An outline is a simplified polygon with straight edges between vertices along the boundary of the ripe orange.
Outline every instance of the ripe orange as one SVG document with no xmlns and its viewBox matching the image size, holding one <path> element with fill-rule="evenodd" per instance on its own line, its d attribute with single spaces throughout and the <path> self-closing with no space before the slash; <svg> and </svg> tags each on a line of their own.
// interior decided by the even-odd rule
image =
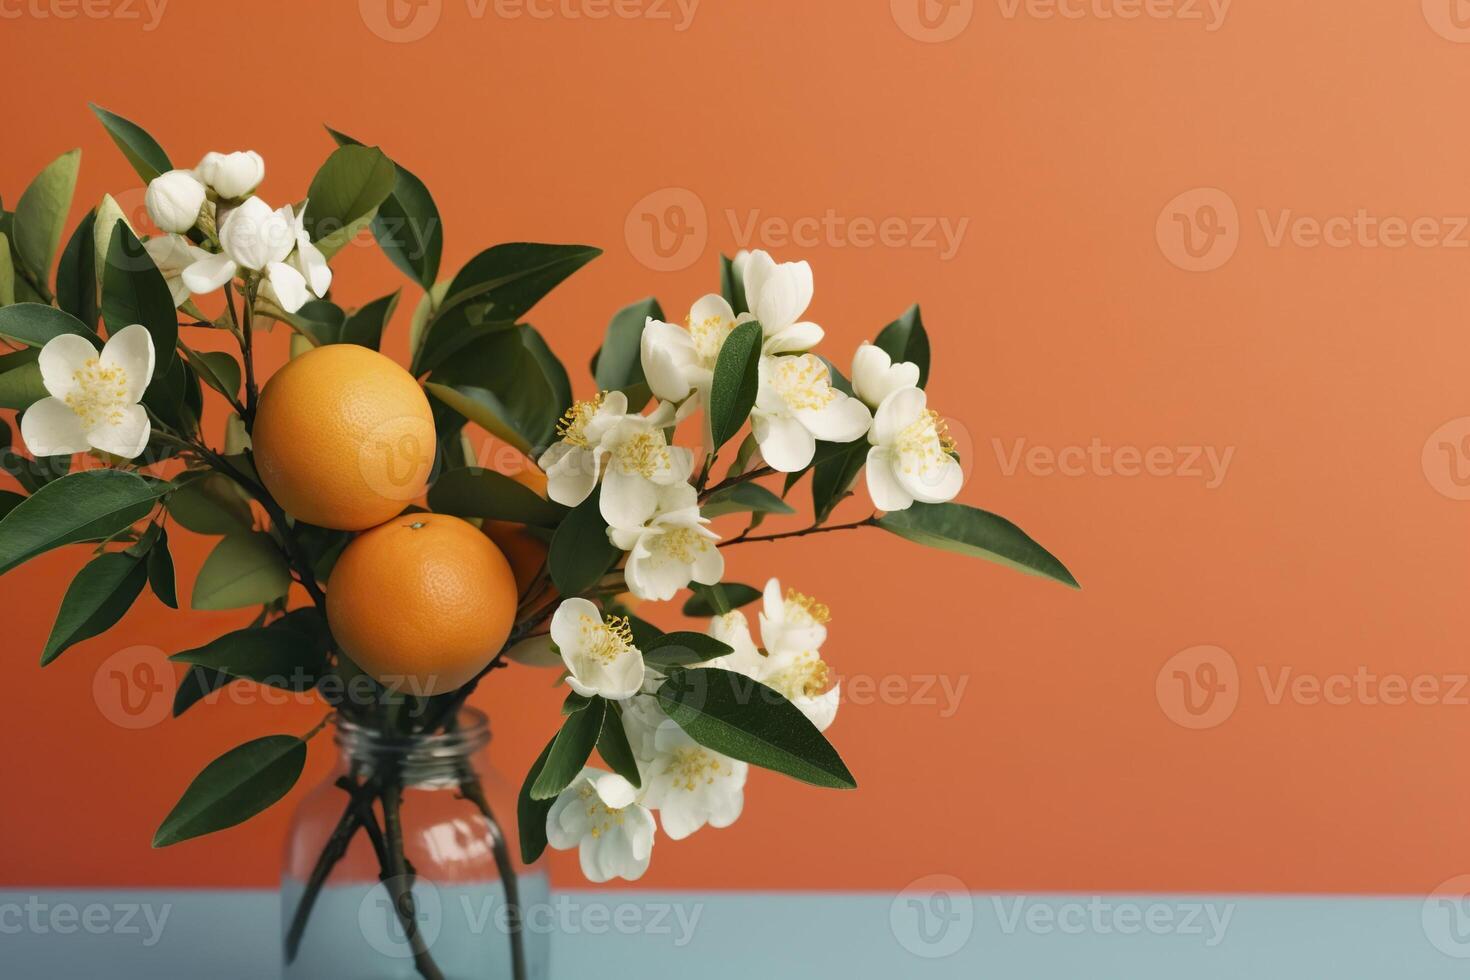
<svg viewBox="0 0 1470 980">
<path fill-rule="evenodd" d="M 548 551 L 547 542 L 529 532 L 525 525 L 507 521 L 485 520 L 482 529 L 505 555 L 513 570 L 518 590 L 523 595 L 544 566 Z M 545 498 L 547 483 L 545 474 L 527 460 L 524 465 L 507 468 L 506 475 Z"/>
<path fill-rule="evenodd" d="M 388 687 L 407 694 L 426 696 L 454 690 L 476 676 L 503 646 L 514 623 L 518 594 L 512 569 L 497 547 L 473 525 L 456 517 L 426 513 L 405 514 L 359 535 L 343 552 L 332 570 L 327 589 L 327 615 L 335 639 L 358 666 Z"/>
<path fill-rule="evenodd" d="M 358 345 L 336 344 L 316 348 L 291 361 L 271 378 L 262 392 L 253 431 L 254 459 L 262 482 L 288 513 L 309 524 L 344 530 L 359 530 L 376 526 L 400 513 L 407 504 L 423 494 L 434 459 L 435 431 L 429 403 L 420 386 L 407 371 L 382 354 Z"/>
</svg>

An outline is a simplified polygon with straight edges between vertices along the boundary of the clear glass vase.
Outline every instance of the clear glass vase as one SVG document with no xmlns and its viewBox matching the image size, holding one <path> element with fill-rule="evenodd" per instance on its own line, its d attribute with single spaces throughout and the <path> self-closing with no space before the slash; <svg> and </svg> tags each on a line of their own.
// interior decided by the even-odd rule
<svg viewBox="0 0 1470 980">
<path fill-rule="evenodd" d="M 549 903 L 549 883 L 541 861 L 528 867 L 520 862 L 514 789 L 482 762 L 491 734 L 484 714 L 467 708 L 450 734 L 393 736 L 339 719 L 334 733 L 340 756 L 334 771 L 301 802 L 294 814 L 286 850 L 281 887 L 284 973 L 287 980 L 409 980 L 413 978 L 541 980 L 548 976 L 549 938 L 545 930 L 526 930 L 524 910 Z M 396 860 L 395 840 L 402 840 L 402 861 Z"/>
</svg>

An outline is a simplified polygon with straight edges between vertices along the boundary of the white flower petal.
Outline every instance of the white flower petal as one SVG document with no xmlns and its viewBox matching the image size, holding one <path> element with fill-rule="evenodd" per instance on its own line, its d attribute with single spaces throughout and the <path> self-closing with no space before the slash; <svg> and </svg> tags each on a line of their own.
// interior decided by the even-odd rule
<svg viewBox="0 0 1470 980">
<path fill-rule="evenodd" d="M 858 399 L 834 391 L 835 397 L 819 409 L 799 409 L 793 413 L 799 422 L 818 438 L 827 442 L 846 443 L 860 439 L 868 432 L 872 422 L 872 416 L 868 408 Z"/>
<path fill-rule="evenodd" d="M 894 473 L 901 486 L 918 501 L 931 504 L 948 502 L 958 495 L 963 485 L 963 471 L 958 461 L 944 453 L 942 460 L 937 463 L 929 462 L 922 464 L 916 462 L 909 466 L 900 465 Z"/>
<path fill-rule="evenodd" d="M 206 199 L 206 189 L 189 170 L 172 170 L 151 180 L 145 192 L 145 207 L 152 221 L 166 232 L 177 233 L 187 232 L 195 225 Z"/>
<path fill-rule="evenodd" d="M 91 341 L 77 334 L 61 334 L 46 342 L 38 356 L 38 365 L 45 388 L 52 396 L 63 399 L 75 392 L 80 384 L 76 374 L 84 369 L 88 361 L 98 356 L 97 349 Z"/>
<path fill-rule="evenodd" d="M 300 242 L 291 260 L 293 267 L 302 273 L 311 292 L 319 297 L 325 296 L 332 282 L 332 271 L 323 253 L 314 245 L 309 242 Z"/>
<path fill-rule="evenodd" d="M 234 277 L 238 269 L 237 263 L 225 255 L 211 255 L 206 258 L 201 258 L 183 270 L 180 278 L 189 291 L 195 294 L 199 294 L 211 292 L 222 287 Z"/>
<path fill-rule="evenodd" d="M 868 491 L 874 505 L 879 511 L 892 512 L 905 510 L 913 504 L 914 498 L 898 481 L 895 471 L 896 458 L 890 450 L 874 447 L 869 450 L 865 468 Z"/>
<path fill-rule="evenodd" d="M 752 419 L 754 433 L 762 455 L 766 462 L 776 470 L 782 472 L 798 472 L 810 464 L 815 453 L 816 441 L 811 432 L 796 419 L 759 415 L 755 415 Z"/>
<path fill-rule="evenodd" d="M 626 777 L 613 773 L 602 773 L 593 778 L 593 786 L 598 796 L 606 806 L 615 809 L 621 809 L 632 805 L 637 796 L 637 790 Z"/>
<path fill-rule="evenodd" d="M 713 585 L 719 583 L 724 574 L 725 564 L 723 553 L 716 547 L 712 545 L 706 549 L 698 553 L 692 568 L 692 576 L 693 580 L 705 585 Z"/>
<path fill-rule="evenodd" d="M 657 494 L 655 485 L 638 473 L 625 473 L 614 465 L 609 466 L 603 480 L 599 503 L 601 515 L 610 526 L 630 527 L 642 525 L 656 512 Z"/>
<path fill-rule="evenodd" d="M 768 355 L 783 353 L 805 352 L 816 346 L 825 336 L 823 329 L 815 323 L 798 322 L 767 338 L 763 343 L 763 352 Z"/>
<path fill-rule="evenodd" d="M 26 447 L 36 457 L 71 455 L 91 448 L 78 416 L 59 398 L 52 397 L 39 400 L 26 409 L 21 418 L 21 436 Z"/>
<path fill-rule="evenodd" d="M 904 388 L 893 392 L 884 399 L 875 412 L 873 425 L 870 431 L 870 442 L 882 446 L 891 446 L 908 426 L 919 419 L 926 409 L 927 397 L 921 388 Z"/>
<path fill-rule="evenodd" d="M 792 702 L 819 731 L 825 731 L 835 719 L 840 703 L 840 683 L 821 695 L 809 697 L 798 697 Z"/>
<path fill-rule="evenodd" d="M 105 344 L 100 356 L 101 367 L 120 369 L 126 377 L 125 397 L 128 402 L 139 403 L 152 378 L 155 368 L 155 348 L 150 332 L 142 324 L 132 324 L 112 335 Z"/>
<path fill-rule="evenodd" d="M 557 442 L 540 458 L 539 465 L 546 472 L 548 481 L 547 493 L 550 499 L 565 506 L 574 507 L 583 502 L 592 492 L 597 482 L 599 462 L 597 454 L 588 449 Z"/>
<path fill-rule="evenodd" d="M 117 409 L 118 418 L 104 421 L 86 433 L 86 438 L 92 447 L 123 459 L 132 459 L 141 454 L 149 439 L 151 428 L 146 410 L 135 404 L 123 406 Z"/>
<path fill-rule="evenodd" d="M 597 607 L 589 600 L 582 598 L 573 598 L 562 601 L 551 619 L 550 632 L 552 639 L 560 649 L 562 657 L 568 669 L 573 670 L 573 656 L 581 652 L 583 620 L 590 619 L 598 623 L 602 622 L 602 617 Z"/>
<path fill-rule="evenodd" d="M 272 262 L 267 265 L 267 277 L 284 312 L 293 313 L 300 309 L 310 298 L 305 277 L 295 268 L 285 262 Z"/>
</svg>

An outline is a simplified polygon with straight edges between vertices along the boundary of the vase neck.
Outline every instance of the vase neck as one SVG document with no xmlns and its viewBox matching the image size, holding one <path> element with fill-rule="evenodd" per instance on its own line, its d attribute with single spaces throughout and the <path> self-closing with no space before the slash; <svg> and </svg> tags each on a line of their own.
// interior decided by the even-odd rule
<svg viewBox="0 0 1470 980">
<path fill-rule="evenodd" d="M 391 774 L 408 786 L 429 787 L 457 785 L 460 777 L 475 772 L 476 755 L 489 743 L 490 733 L 487 717 L 478 710 L 465 708 L 450 731 L 432 734 L 406 734 L 383 730 L 341 719 L 336 724 L 335 741 L 339 748 L 342 767 L 363 776 Z"/>
</svg>

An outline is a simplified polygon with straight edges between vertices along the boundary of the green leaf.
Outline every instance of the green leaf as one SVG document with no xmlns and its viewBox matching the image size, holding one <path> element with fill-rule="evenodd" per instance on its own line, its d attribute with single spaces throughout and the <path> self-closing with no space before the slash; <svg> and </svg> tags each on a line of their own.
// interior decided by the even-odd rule
<svg viewBox="0 0 1470 980">
<path fill-rule="evenodd" d="M 865 439 L 844 446 L 844 451 L 814 466 L 812 470 L 812 488 L 814 523 L 820 524 L 826 521 L 836 507 L 846 496 L 865 464 L 870 446 Z"/>
<path fill-rule="evenodd" d="M 225 352 L 210 351 L 198 352 L 183 346 L 183 352 L 188 362 L 198 376 L 203 382 L 233 401 L 239 393 L 242 373 L 240 364 L 235 357 Z"/>
<path fill-rule="evenodd" d="M 101 555 L 90 562 L 78 573 L 65 594 L 55 623 L 41 655 L 41 665 L 46 666 L 72 645 L 101 634 L 117 623 L 132 605 L 140 593 L 147 579 L 145 564 L 140 557 L 121 552 L 112 552 Z"/>
<path fill-rule="evenodd" d="M 347 144 L 335 150 L 319 170 L 310 184 L 304 222 L 312 240 L 319 243 L 326 242 L 328 249 L 340 248 L 371 216 L 393 190 L 398 175 L 394 165 L 378 148 Z"/>
<path fill-rule="evenodd" d="M 12 369 L 0 374 L 0 408 L 16 410 L 25 410 L 36 402 L 49 396 L 43 381 L 39 365 L 33 362 Z"/>
<path fill-rule="evenodd" d="M 250 531 L 253 526 L 253 519 L 249 505 L 240 495 L 232 481 L 223 475 L 212 472 L 191 480 L 169 494 L 165 504 L 171 516 L 186 529 L 200 534 L 219 535 Z"/>
<path fill-rule="evenodd" d="M 170 290 L 161 272 L 124 221 L 114 225 L 102 279 L 102 316 L 110 337 L 131 324 L 143 324 L 153 339 L 157 364 L 150 389 L 160 384 L 160 378 L 172 365 L 178 340 L 178 321 Z"/>
<path fill-rule="evenodd" d="M 379 351 L 383 333 L 397 306 L 402 291 L 398 291 L 370 302 L 348 316 L 342 326 L 340 337 L 336 342 L 354 344 Z"/>
<path fill-rule="evenodd" d="M 1002 517 L 958 503 L 930 504 L 915 503 L 907 510 L 885 514 L 876 525 L 905 539 L 940 549 L 996 562 L 1026 573 L 1049 578 L 1074 588 L 1081 586 L 1063 564 L 1015 525 Z"/>
<path fill-rule="evenodd" d="M 87 212 L 77 227 L 62 252 L 58 268 L 56 293 L 58 306 L 78 319 L 90 330 L 95 331 L 99 312 L 95 266 L 94 231 L 96 211 Z"/>
<path fill-rule="evenodd" d="M 639 647 L 645 661 L 664 667 L 680 667 L 703 662 L 733 653 L 733 648 L 705 634 L 685 631 L 664 634 L 645 647 Z"/>
<path fill-rule="evenodd" d="M 572 389 L 566 368 L 550 349 L 543 337 L 535 328 L 528 324 L 521 325 L 523 345 L 530 354 L 546 379 L 553 397 L 550 413 L 558 421 L 573 404 Z"/>
<path fill-rule="evenodd" d="M 534 456 L 552 442 L 560 413 L 557 396 L 534 355 L 527 349 L 525 332 L 518 328 L 508 328 L 488 334 L 456 355 L 454 362 L 437 369 L 425 387 L 451 408 L 526 454 Z M 497 377 L 485 380 L 476 379 L 472 375 L 488 360 L 495 360 Z"/>
<path fill-rule="evenodd" d="M 196 579 L 191 600 L 191 607 L 196 610 L 218 610 L 239 608 L 270 602 L 286 594 L 292 580 L 284 559 L 269 535 L 262 533 L 240 533 L 227 536 L 218 543 L 201 568 Z"/>
<path fill-rule="evenodd" d="M 174 564 L 169 547 L 166 531 L 159 527 L 159 534 L 147 553 L 146 561 L 148 582 L 156 597 L 170 608 L 178 609 L 176 577 Z"/>
<path fill-rule="evenodd" d="M 14 264 L 11 254 L 11 247 L 8 235 L 0 231 L 0 308 L 14 304 L 16 300 L 16 284 Z"/>
<path fill-rule="evenodd" d="M 170 660 L 222 672 L 236 678 L 246 679 L 274 687 L 298 692 L 312 689 L 328 668 L 326 649 L 307 632 L 281 624 L 280 620 L 268 626 L 246 628 L 228 633 L 203 646 L 174 654 Z"/>
<path fill-rule="evenodd" d="M 174 169 L 167 155 L 154 138 L 136 124 L 93 103 L 88 106 L 101 122 L 109 135 L 141 179 L 147 183 L 163 173 Z"/>
<path fill-rule="evenodd" d="M 834 748 L 799 709 L 778 693 L 741 674 L 709 666 L 694 670 L 674 668 L 656 695 L 665 712 L 696 742 L 717 752 L 824 788 L 856 789 L 856 782 Z"/>
<path fill-rule="evenodd" d="M 613 772 L 624 777 L 635 787 L 641 787 L 641 778 L 636 760 L 624 728 L 619 707 L 615 704 L 607 704 L 602 725 L 596 744 L 597 750 Z"/>
<path fill-rule="evenodd" d="M 399 269 L 427 289 L 434 285 L 438 273 L 443 249 L 443 227 L 437 207 L 423 181 L 398 164 L 393 190 L 379 207 L 373 222 L 374 235 L 385 254 Z M 340 145 L 360 145 L 359 141 L 329 128 L 329 132 Z"/>
<path fill-rule="evenodd" d="M 253 740 L 231 750 L 210 763 L 192 782 L 154 835 L 152 847 L 160 848 L 237 825 L 265 810 L 285 796 L 299 778 L 306 760 L 306 743 L 296 736 L 274 735 Z"/>
<path fill-rule="evenodd" d="M 556 589 L 564 596 L 576 596 L 589 589 L 608 571 L 622 554 L 607 538 L 607 525 L 600 512 L 598 495 L 595 491 L 582 503 L 568 513 L 556 530 L 548 554 L 550 574 Z"/>
<path fill-rule="evenodd" d="M 494 246 L 473 257 L 453 279 L 441 303 L 425 328 L 423 344 L 412 368 L 417 376 L 431 370 L 485 330 L 487 325 L 514 323 L 570 275 L 601 254 L 601 249 L 580 245 L 554 245 L 531 243 L 513 243 Z"/>
<path fill-rule="evenodd" d="M 22 502 L 27 498 L 24 495 L 13 491 L 5 490 L 0 490 L 0 519 L 13 510 Z"/>
<path fill-rule="evenodd" d="M 682 611 L 685 616 L 702 618 L 720 615 L 758 600 L 762 598 L 762 591 L 744 583 L 726 582 L 714 587 L 691 586 L 695 594 L 685 602 Z M 713 594 L 714 590 L 718 590 L 722 595 L 726 608 L 721 609 Z"/>
<path fill-rule="evenodd" d="M 97 343 L 97 336 L 81 322 L 69 314 L 53 307 L 37 303 L 19 303 L 0 309 L 0 337 L 26 346 L 39 348 L 55 337 L 64 334 L 76 334 Z"/>
<path fill-rule="evenodd" d="M 600 698 L 594 698 L 587 708 L 568 715 L 552 744 L 550 752 L 531 790 L 531 798 L 540 800 L 553 799 L 575 779 L 589 758 L 601 731 L 607 702 Z"/>
<path fill-rule="evenodd" d="M 428 503 L 431 510 L 466 518 L 480 518 L 555 528 L 567 514 L 567 508 L 544 499 L 532 490 L 510 477 L 493 470 L 467 467 L 444 473 L 429 490 Z"/>
<path fill-rule="evenodd" d="M 629 392 L 629 412 L 639 412 L 650 397 L 641 363 L 641 337 L 648 317 L 663 321 L 664 314 L 656 299 L 648 298 L 620 309 L 610 321 L 603 343 L 597 355 L 594 377 L 599 392 L 618 390 Z"/>
<path fill-rule="evenodd" d="M 45 485 L 0 519 L 0 575 L 36 556 L 65 544 L 111 537 L 146 516 L 169 484 L 113 469 L 96 469 L 69 474 Z"/>
<path fill-rule="evenodd" d="M 452 409 L 520 451 L 529 455 L 533 452 L 533 445 L 512 421 L 510 411 L 492 391 L 468 386 L 452 386 L 430 382 L 424 384 L 426 390 Z"/>
<path fill-rule="evenodd" d="M 737 316 L 748 312 L 748 308 L 743 280 L 733 262 L 722 254 L 720 258 L 721 262 L 721 294 Z"/>
<path fill-rule="evenodd" d="M 721 348 L 714 371 L 708 412 L 713 436 L 713 447 L 716 451 L 740 430 L 754 405 L 759 382 L 758 371 L 763 333 L 761 325 L 755 321 L 748 321 L 734 329 Z"/>
<path fill-rule="evenodd" d="M 916 364 L 920 371 L 919 387 L 924 388 L 928 381 L 930 365 L 930 342 L 923 324 L 919 304 L 914 304 L 901 317 L 884 328 L 874 341 L 875 345 L 886 352 L 895 363 L 908 361 Z"/>
<path fill-rule="evenodd" d="M 60 245 L 65 221 L 70 207 L 79 169 L 81 151 L 77 149 L 64 154 L 46 167 L 32 182 L 23 194 L 15 209 L 11 237 L 24 266 L 39 284 L 43 285 L 50 280 L 52 261 Z"/>
<path fill-rule="evenodd" d="M 542 751 L 528 772 L 519 792 L 517 803 L 517 823 L 519 830 L 521 855 L 524 863 L 528 865 L 539 859 L 548 845 L 546 830 L 547 819 L 554 800 L 538 800 L 531 795 L 531 789 L 541 773 L 555 743 L 554 737 Z"/>
<path fill-rule="evenodd" d="M 795 509 L 770 490 L 753 482 L 739 484 L 711 495 L 700 508 L 703 515 L 711 518 L 739 512 L 779 514 L 783 515 L 795 513 Z"/>
<path fill-rule="evenodd" d="M 221 671 L 200 667 L 191 667 L 185 674 L 176 690 L 172 708 L 172 716 L 177 718 L 194 705 L 217 690 L 233 682 L 236 678 Z"/>
</svg>

